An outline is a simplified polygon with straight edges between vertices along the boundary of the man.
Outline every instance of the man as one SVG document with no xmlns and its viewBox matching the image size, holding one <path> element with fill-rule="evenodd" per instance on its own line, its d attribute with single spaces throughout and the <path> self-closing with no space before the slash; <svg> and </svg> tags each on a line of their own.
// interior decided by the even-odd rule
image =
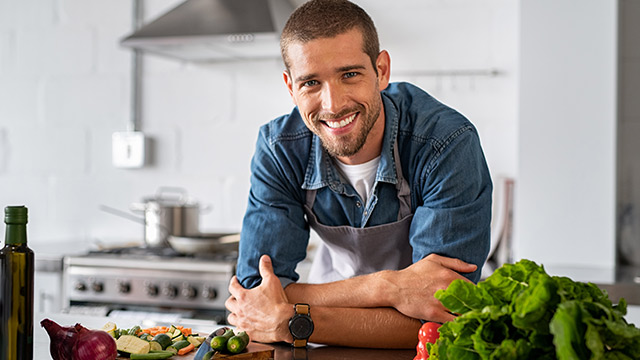
<svg viewBox="0 0 640 360">
<path fill-rule="evenodd" d="M 446 288 L 453 279 L 479 280 L 481 267 L 488 253 L 492 185 L 477 133 L 470 121 L 409 83 L 389 84 L 390 60 L 388 52 L 379 50 L 377 32 L 370 18 L 361 8 L 345 0 L 312 0 L 293 12 L 281 35 L 281 50 L 286 69 L 283 76 L 296 108 L 288 115 L 276 119 L 261 128 L 252 165 L 251 190 L 241 238 L 237 274 L 228 287 L 232 296 L 227 300 L 228 322 L 247 331 L 253 340 L 265 342 L 283 341 L 300 345 L 310 342 L 361 347 L 414 348 L 421 320 L 444 322 L 455 318 L 433 296 L 438 289 Z M 305 258 L 311 226 L 323 241 L 316 254 L 309 276 L 311 284 L 297 283 L 296 265 Z M 293 318 L 295 303 L 309 304 L 296 306 L 303 313 Z M 315 326 L 309 326 L 308 312 Z M 308 320 L 298 325 L 301 316 Z"/>
</svg>

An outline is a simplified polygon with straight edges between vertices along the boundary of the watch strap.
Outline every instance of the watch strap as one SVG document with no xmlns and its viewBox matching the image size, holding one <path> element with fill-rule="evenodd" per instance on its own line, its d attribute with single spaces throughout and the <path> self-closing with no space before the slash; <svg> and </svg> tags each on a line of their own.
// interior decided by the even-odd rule
<svg viewBox="0 0 640 360">
<path fill-rule="evenodd" d="M 307 339 L 294 339 L 293 342 L 293 347 L 306 347 L 307 345 Z"/>
<path fill-rule="evenodd" d="M 294 306 L 294 310 L 296 315 L 300 315 L 309 317 L 310 315 L 310 306 L 309 304 L 301 303 L 296 303 Z M 300 339 L 294 337 L 292 345 L 298 348 L 302 347 L 306 347 L 309 339 L 305 338 Z"/>
<path fill-rule="evenodd" d="M 294 309 L 297 314 L 308 315 L 310 314 L 310 307 L 308 304 L 298 303 L 294 305 Z"/>
</svg>

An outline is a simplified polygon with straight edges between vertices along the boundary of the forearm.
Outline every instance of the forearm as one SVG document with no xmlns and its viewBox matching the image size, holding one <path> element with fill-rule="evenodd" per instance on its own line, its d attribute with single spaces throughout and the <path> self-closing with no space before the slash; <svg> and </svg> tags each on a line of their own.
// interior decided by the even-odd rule
<svg viewBox="0 0 640 360">
<path fill-rule="evenodd" d="M 370 274 L 333 282 L 321 284 L 292 283 L 285 288 L 285 292 L 290 302 L 294 303 L 299 302 L 308 303 L 315 306 L 368 308 L 379 307 L 393 307 L 391 299 L 388 295 L 393 285 L 390 279 L 396 271 L 382 271 Z"/>
<path fill-rule="evenodd" d="M 316 306 L 311 306 L 311 315 L 314 322 L 314 331 L 309 341 L 311 342 L 332 345 L 354 347 L 383 348 L 415 348 L 417 341 L 417 334 L 421 324 L 418 320 L 407 317 L 392 308 L 343 308 Z"/>
</svg>

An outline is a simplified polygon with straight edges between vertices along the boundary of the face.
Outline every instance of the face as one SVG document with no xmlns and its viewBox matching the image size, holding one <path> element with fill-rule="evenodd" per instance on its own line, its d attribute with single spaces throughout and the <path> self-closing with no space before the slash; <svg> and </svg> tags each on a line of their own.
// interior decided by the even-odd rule
<svg viewBox="0 0 640 360">
<path fill-rule="evenodd" d="M 323 145 L 331 155 L 337 157 L 347 163 L 357 163 L 367 161 L 379 155 L 384 129 L 384 115 L 380 91 L 388 86 L 389 70 L 389 57 L 385 50 L 380 53 L 374 69 L 370 59 L 363 50 L 361 33 L 357 28 L 334 37 L 316 39 L 305 43 L 295 42 L 289 45 L 287 52 L 290 68 L 284 72 L 284 79 L 294 102 L 309 129 L 321 139 Z"/>
</svg>

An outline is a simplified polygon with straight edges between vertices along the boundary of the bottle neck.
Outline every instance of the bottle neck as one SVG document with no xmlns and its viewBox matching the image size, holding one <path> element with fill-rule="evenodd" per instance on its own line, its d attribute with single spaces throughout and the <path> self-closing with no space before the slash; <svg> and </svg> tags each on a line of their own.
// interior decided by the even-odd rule
<svg viewBox="0 0 640 360">
<path fill-rule="evenodd" d="M 26 224 L 7 224 L 6 227 L 5 240 L 5 244 L 10 245 L 8 244 L 18 245 L 27 243 L 27 237 Z"/>
</svg>

